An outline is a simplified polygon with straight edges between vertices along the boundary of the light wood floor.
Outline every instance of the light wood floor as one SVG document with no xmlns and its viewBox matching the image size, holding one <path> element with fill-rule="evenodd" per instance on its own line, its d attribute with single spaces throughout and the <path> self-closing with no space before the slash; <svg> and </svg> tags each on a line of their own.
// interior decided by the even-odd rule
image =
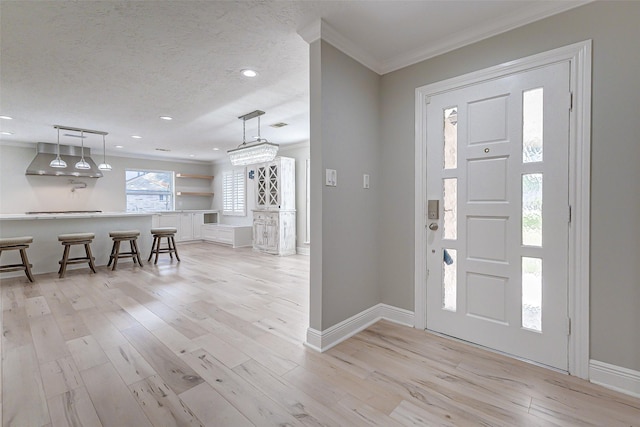
<svg viewBox="0 0 640 427">
<path fill-rule="evenodd" d="M 53 274 L 36 276 L 36 284 L 29 284 L 25 277 L 1 280 L 2 318 L 2 418 L 4 426 L 282 426 L 286 425 L 369 426 L 433 425 L 534 426 L 561 425 L 640 426 L 640 401 L 586 382 L 410 328 L 383 321 L 321 355 L 302 346 L 307 323 L 309 258 L 304 256 L 274 257 L 202 243 L 179 246 L 182 263 L 169 262 L 168 257 L 141 269 L 123 261 L 115 273 L 101 267 L 94 276 L 87 269 L 70 271 L 62 281 Z"/>
</svg>

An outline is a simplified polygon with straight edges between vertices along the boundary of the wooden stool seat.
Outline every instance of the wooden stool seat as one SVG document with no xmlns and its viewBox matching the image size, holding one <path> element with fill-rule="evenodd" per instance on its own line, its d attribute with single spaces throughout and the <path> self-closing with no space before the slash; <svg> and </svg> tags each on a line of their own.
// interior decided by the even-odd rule
<svg viewBox="0 0 640 427">
<path fill-rule="evenodd" d="M 174 237 L 177 230 L 175 227 L 157 227 L 150 229 L 154 239 L 152 244 L 152 248 L 148 260 L 149 262 L 155 253 L 155 257 L 154 264 L 157 264 L 159 253 L 169 253 L 172 260 L 174 253 L 178 262 L 181 261 L 180 260 L 176 246 Z M 161 241 L 163 237 L 167 239 L 167 247 L 161 249 Z"/>
<path fill-rule="evenodd" d="M 113 239 L 113 246 L 107 266 L 110 266 L 113 261 L 112 271 L 116 269 L 117 263 L 119 258 L 131 257 L 135 265 L 136 261 L 140 267 L 142 267 L 137 244 L 137 238 L 140 234 L 140 230 L 120 230 L 109 232 L 109 236 Z M 123 241 L 129 241 L 131 252 L 120 252 L 120 243 Z"/>
<path fill-rule="evenodd" d="M 94 262 L 94 258 L 91 252 L 90 244 L 96 235 L 93 233 L 71 233 L 69 234 L 62 234 L 58 236 L 58 240 L 65 246 L 62 260 L 60 262 L 59 260 L 60 268 L 58 272 L 61 279 L 65 276 L 67 265 L 87 262 L 91 270 L 96 273 Z M 85 257 L 79 257 L 69 258 L 70 247 L 73 245 L 80 245 L 80 244 L 84 245 L 85 253 Z"/>
<path fill-rule="evenodd" d="M 33 237 L 29 236 L 0 238 L 0 256 L 2 251 L 15 250 L 19 250 L 22 262 L 19 264 L 14 264 L 0 265 L 0 272 L 16 271 L 23 270 L 30 282 L 34 282 L 31 270 L 32 265 L 29 263 L 26 250 L 33 241 Z"/>
</svg>

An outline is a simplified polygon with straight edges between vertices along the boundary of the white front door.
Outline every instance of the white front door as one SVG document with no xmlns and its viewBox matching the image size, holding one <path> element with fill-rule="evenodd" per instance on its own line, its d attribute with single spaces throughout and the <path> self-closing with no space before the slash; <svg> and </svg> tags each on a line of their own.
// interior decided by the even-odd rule
<svg viewBox="0 0 640 427">
<path fill-rule="evenodd" d="M 568 180 L 570 64 L 565 61 L 458 88 L 430 97 L 426 108 L 427 154 L 427 199 L 438 201 L 437 218 L 427 219 L 427 329 L 455 337 L 563 370 L 568 370 L 568 279 L 569 185 Z"/>
</svg>

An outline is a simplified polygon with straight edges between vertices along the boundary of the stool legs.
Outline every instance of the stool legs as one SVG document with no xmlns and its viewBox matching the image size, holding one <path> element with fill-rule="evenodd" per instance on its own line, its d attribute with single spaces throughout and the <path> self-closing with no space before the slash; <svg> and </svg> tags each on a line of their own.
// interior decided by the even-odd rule
<svg viewBox="0 0 640 427">
<path fill-rule="evenodd" d="M 133 255 L 135 252 L 135 258 L 133 258 L 135 264 L 136 259 L 138 264 L 141 268 L 142 267 L 142 263 L 140 258 L 139 251 L 137 244 L 137 239 L 132 239 L 134 240 L 130 240 L 131 251 Z"/>
<path fill-rule="evenodd" d="M 173 235 L 163 235 L 165 236 L 158 235 L 154 235 L 151 252 L 147 261 L 150 262 L 154 255 L 155 254 L 154 264 L 157 264 L 158 258 L 160 253 L 168 252 L 170 256 L 173 260 L 173 253 L 178 261 L 180 261 L 174 237 Z M 161 248 L 161 241 L 164 236 L 167 240 L 167 248 Z"/>
<path fill-rule="evenodd" d="M 23 248 L 20 249 L 20 254 L 22 262 L 23 263 L 25 268 L 25 272 L 30 282 L 34 282 L 34 279 L 31 272 L 31 265 L 28 260 L 26 252 L 27 251 Z"/>
<path fill-rule="evenodd" d="M 93 273 L 97 273 L 95 267 L 93 260 L 95 258 L 93 258 L 91 250 L 90 245 L 89 243 L 85 243 L 84 246 L 85 246 L 85 250 L 86 256 L 88 259 L 88 261 L 90 268 L 93 272 Z"/>
<path fill-rule="evenodd" d="M 91 241 L 77 241 L 75 242 L 64 242 L 63 244 L 65 247 L 62 260 L 60 261 L 59 278 L 64 278 L 66 271 L 67 265 L 72 264 L 88 262 L 90 268 L 93 273 L 97 273 L 95 267 L 90 245 Z M 85 257 L 69 258 L 70 246 L 75 244 L 83 244 L 85 252 Z"/>
<path fill-rule="evenodd" d="M 116 269 L 119 258 L 126 257 L 132 257 L 134 264 L 136 263 L 142 268 L 142 263 L 140 258 L 139 251 L 136 238 L 114 238 L 112 249 L 107 267 L 113 262 L 112 270 Z M 130 245 L 130 252 L 120 252 L 120 245 L 123 240 L 128 240 Z"/>
<path fill-rule="evenodd" d="M 0 265 L 0 271 L 12 271 L 23 270 L 31 283 L 35 281 L 31 271 L 32 264 L 30 264 L 27 255 L 26 250 L 28 247 L 28 245 L 12 245 L 10 246 L 6 246 L 0 249 L 0 257 L 3 251 L 12 250 L 19 250 L 21 259 L 21 264 L 14 264 Z"/>
<path fill-rule="evenodd" d="M 172 243 L 173 251 L 175 254 L 177 261 L 181 261 L 180 260 L 178 253 L 177 247 L 175 243 L 174 237 L 173 235 L 169 237 Z"/>
<path fill-rule="evenodd" d="M 58 272 L 59 276 L 59 278 L 63 278 L 66 272 L 66 268 L 67 266 L 70 248 L 70 245 L 65 244 L 64 252 L 63 253 L 63 257 L 59 264 L 61 264 Z"/>
</svg>

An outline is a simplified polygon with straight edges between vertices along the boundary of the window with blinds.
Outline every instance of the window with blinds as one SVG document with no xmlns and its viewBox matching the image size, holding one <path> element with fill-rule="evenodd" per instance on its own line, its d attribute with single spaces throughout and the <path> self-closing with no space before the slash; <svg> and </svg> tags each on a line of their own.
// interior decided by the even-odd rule
<svg viewBox="0 0 640 427">
<path fill-rule="evenodd" d="M 246 183 L 245 178 L 246 172 L 246 168 L 223 171 L 223 215 L 232 216 L 246 216 Z"/>
</svg>

